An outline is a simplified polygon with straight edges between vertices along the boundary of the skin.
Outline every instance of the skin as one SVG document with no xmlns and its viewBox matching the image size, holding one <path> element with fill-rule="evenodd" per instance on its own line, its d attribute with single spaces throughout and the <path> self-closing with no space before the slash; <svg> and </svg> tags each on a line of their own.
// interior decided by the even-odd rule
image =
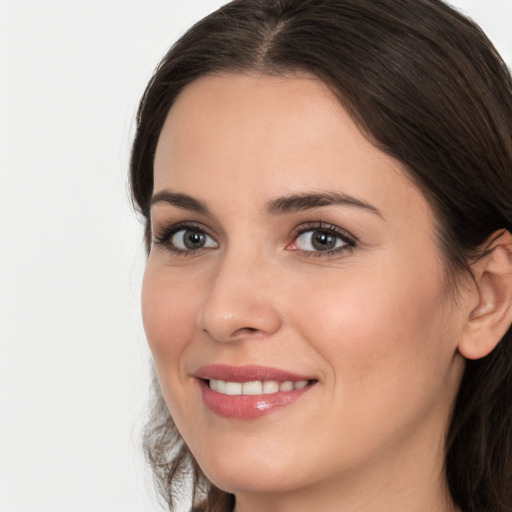
<svg viewBox="0 0 512 512">
<path fill-rule="evenodd" d="M 217 486 L 236 495 L 236 512 L 276 511 L 379 512 L 406 510 L 411 512 L 456 510 L 447 493 L 443 471 L 443 443 L 451 409 L 465 364 L 458 347 L 467 326 L 466 292 L 455 305 L 434 233 L 435 222 L 428 203 L 398 162 L 373 146 L 362 134 L 323 82 L 308 76 L 277 77 L 227 74 L 202 77 L 183 90 L 167 117 L 156 151 L 154 194 L 164 191 L 186 194 L 205 204 L 208 214 L 158 201 L 150 208 L 153 236 L 158 238 L 167 227 L 190 221 L 208 234 L 206 248 L 175 254 L 171 242 L 152 245 L 144 278 L 142 302 L 144 325 L 163 393 L 177 427 L 208 478 Z M 315 377 L 319 381 L 296 402 L 254 421 L 220 418 L 205 407 L 193 372 L 211 363 L 265 365 Z M 348 194 L 374 208 L 338 204 L 270 214 L 265 206 L 276 198 L 295 194 L 332 193 Z M 344 229 L 356 240 L 355 245 L 323 254 L 306 242 L 319 223 Z M 297 239 L 297 228 L 311 230 Z"/>
</svg>

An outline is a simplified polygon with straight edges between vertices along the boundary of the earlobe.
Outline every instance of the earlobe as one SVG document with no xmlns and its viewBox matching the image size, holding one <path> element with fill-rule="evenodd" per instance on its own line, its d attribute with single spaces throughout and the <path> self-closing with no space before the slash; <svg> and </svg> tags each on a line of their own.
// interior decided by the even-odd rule
<svg viewBox="0 0 512 512">
<path fill-rule="evenodd" d="M 492 241 L 482 257 L 473 265 L 472 269 L 476 284 L 477 303 L 471 308 L 464 332 L 459 344 L 459 352 L 468 359 L 479 359 L 489 354 L 497 345 L 510 327 L 512 322 L 512 235 L 507 231 L 493 234 L 490 240 Z"/>
</svg>

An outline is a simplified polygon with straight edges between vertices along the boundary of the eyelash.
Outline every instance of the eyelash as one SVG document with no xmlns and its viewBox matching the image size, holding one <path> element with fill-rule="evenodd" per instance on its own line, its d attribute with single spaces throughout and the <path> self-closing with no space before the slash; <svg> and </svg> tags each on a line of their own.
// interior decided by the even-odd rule
<svg viewBox="0 0 512 512">
<path fill-rule="evenodd" d="M 321 251 L 302 251 L 299 249 L 293 249 L 301 252 L 307 257 L 326 257 L 336 255 L 346 251 L 351 251 L 357 246 L 357 239 L 347 231 L 337 226 L 320 221 L 303 224 L 293 233 L 293 243 L 295 243 L 301 235 L 309 232 L 320 231 L 334 236 L 342 241 L 344 245 L 329 250 Z"/>
<path fill-rule="evenodd" d="M 202 225 L 191 222 L 181 222 L 163 228 L 160 234 L 156 235 L 153 239 L 153 243 L 158 246 L 164 247 L 165 249 L 174 254 L 181 256 L 192 256 L 197 254 L 202 249 L 194 249 L 184 250 L 175 246 L 170 242 L 173 236 L 180 231 L 185 230 L 194 230 L 203 233 L 213 239 L 204 228 Z"/>
<path fill-rule="evenodd" d="M 303 224 L 294 231 L 292 241 L 287 247 L 294 243 L 296 243 L 300 236 L 309 232 L 320 231 L 334 236 L 343 242 L 342 246 L 323 251 L 307 251 L 299 249 L 291 249 L 300 252 L 307 257 L 326 257 L 352 250 L 356 247 L 358 239 L 343 229 L 337 226 L 320 221 Z M 181 256 L 193 256 L 205 249 L 209 249 L 211 247 L 185 250 L 178 248 L 170 242 L 172 237 L 181 230 L 195 230 L 204 234 L 213 240 L 215 240 L 202 225 L 191 222 L 181 222 L 163 228 L 160 234 L 156 235 L 153 239 L 153 243 L 164 248 L 174 254 Z"/>
</svg>

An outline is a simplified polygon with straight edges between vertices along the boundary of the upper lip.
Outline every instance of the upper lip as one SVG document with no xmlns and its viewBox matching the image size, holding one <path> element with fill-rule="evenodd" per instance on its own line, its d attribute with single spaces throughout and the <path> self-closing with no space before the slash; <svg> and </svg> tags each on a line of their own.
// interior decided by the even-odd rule
<svg viewBox="0 0 512 512">
<path fill-rule="evenodd" d="M 303 375 L 285 370 L 277 368 L 255 365 L 236 366 L 227 364 L 212 364 L 201 367 L 194 373 L 194 377 L 205 380 L 213 379 L 231 382 L 268 381 L 277 381 L 281 382 L 288 381 L 295 381 L 316 380 L 315 378 L 307 375 Z"/>
</svg>

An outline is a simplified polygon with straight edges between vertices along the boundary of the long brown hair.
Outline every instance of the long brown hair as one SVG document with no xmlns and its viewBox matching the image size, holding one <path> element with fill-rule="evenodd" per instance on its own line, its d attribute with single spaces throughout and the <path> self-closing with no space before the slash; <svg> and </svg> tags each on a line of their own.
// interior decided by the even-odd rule
<svg viewBox="0 0 512 512">
<path fill-rule="evenodd" d="M 150 223 L 148 207 L 153 187 L 153 159 L 159 135 L 168 112 L 180 91 L 196 78 L 214 72 L 284 74 L 304 71 L 314 74 L 329 85 L 365 135 L 378 148 L 402 162 L 436 214 L 438 242 L 446 261 L 447 274 L 452 277 L 462 272 L 470 272 L 469 264 L 492 233 L 500 229 L 512 230 L 512 79 L 500 56 L 478 26 L 439 0 L 235 0 L 197 23 L 168 52 L 154 74 L 141 100 L 131 161 L 131 184 L 134 201 L 146 221 L 146 243 L 150 245 Z M 510 328 L 496 349 L 484 359 L 467 362 L 446 441 L 446 475 L 453 500 L 466 512 L 512 512 L 512 332 Z M 235 498 L 208 483 L 175 428 L 155 381 L 152 414 L 145 433 L 145 449 L 161 491 L 172 511 L 174 494 L 181 492 L 185 476 L 191 474 L 194 482 L 194 502 L 207 512 L 232 510 Z"/>
</svg>

